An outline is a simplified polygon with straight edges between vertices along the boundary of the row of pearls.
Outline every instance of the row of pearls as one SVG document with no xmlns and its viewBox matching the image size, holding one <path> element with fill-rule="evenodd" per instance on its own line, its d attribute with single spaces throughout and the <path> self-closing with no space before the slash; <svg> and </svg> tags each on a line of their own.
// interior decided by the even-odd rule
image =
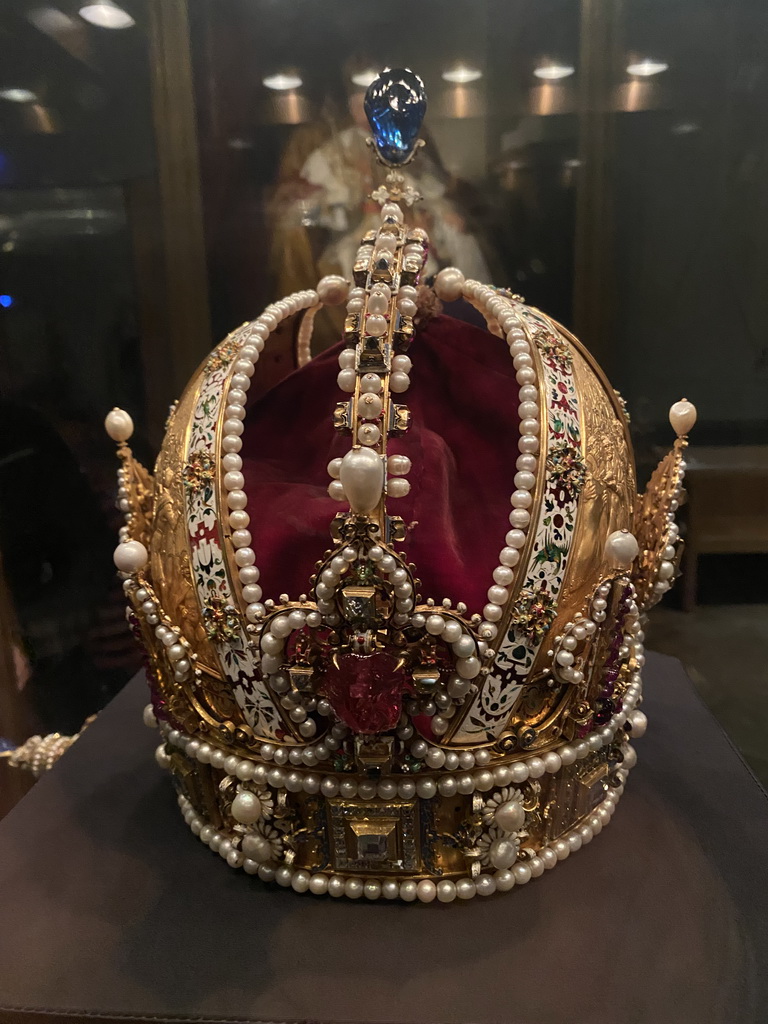
<svg viewBox="0 0 768 1024">
<path fill-rule="evenodd" d="M 453 301 L 463 296 L 484 314 L 493 333 L 505 337 L 513 360 L 519 391 L 520 433 L 513 492 L 510 498 L 512 509 L 509 515 L 510 527 L 499 555 L 499 563 L 493 572 L 493 584 L 489 587 L 479 634 L 484 640 L 493 640 L 498 632 L 498 626 L 510 597 L 511 588 L 530 525 L 541 432 L 537 378 L 531 347 L 521 319 L 508 301 L 493 288 L 472 280 L 466 280 L 457 268 L 446 268 L 437 275 L 435 286 L 438 297 Z"/>
<path fill-rule="evenodd" d="M 385 203 L 381 210 L 382 226 L 373 240 L 364 242 L 358 250 L 355 263 L 356 267 L 370 266 L 379 272 L 389 271 L 392 284 L 379 280 L 371 282 L 367 295 L 364 287 L 354 287 L 348 294 L 347 313 L 360 318 L 360 333 L 364 336 L 378 338 L 384 336 L 396 315 L 412 317 L 416 312 L 417 288 L 412 284 L 397 285 L 396 254 L 402 243 L 402 212 L 396 203 Z M 384 382 L 377 372 L 360 373 L 357 368 L 357 352 L 351 348 L 345 348 L 339 355 L 338 386 L 345 394 L 358 394 L 352 426 L 354 444 L 374 448 L 380 445 L 385 428 L 380 421 L 385 409 Z M 420 229 L 414 229 L 401 247 L 401 272 L 418 277 L 426 259 L 427 235 Z M 389 475 L 385 483 L 387 497 L 403 497 L 410 492 L 410 483 L 405 479 L 410 469 L 410 460 L 403 456 L 393 456 L 385 462 Z M 404 394 L 410 386 L 411 359 L 403 353 L 392 357 L 387 379 L 389 393 Z M 334 460 L 329 466 L 330 483 L 328 489 L 330 496 L 339 501 L 349 500 L 340 472 L 340 460 Z"/>
<path fill-rule="evenodd" d="M 427 776 L 410 779 L 361 780 L 335 775 L 320 776 L 292 770 L 276 765 L 272 767 L 226 753 L 209 742 L 189 737 L 174 728 L 167 731 L 166 741 L 202 763 L 207 763 L 243 781 L 253 781 L 294 792 L 320 793 L 327 798 L 335 797 L 390 800 L 396 797 L 430 799 L 439 794 L 444 797 L 491 791 L 494 787 L 516 784 L 558 772 L 562 766 L 567 766 L 612 743 L 619 729 L 626 727 L 631 736 L 642 736 L 647 724 L 645 714 L 634 709 L 641 692 L 640 676 L 636 676 L 627 688 L 622 711 L 616 713 L 605 726 L 573 744 L 565 744 L 551 751 L 508 764 L 436 778 Z M 419 750 L 425 758 L 431 748 L 423 741 L 416 741 L 425 744 Z M 447 759 L 441 767 L 448 768 L 448 753 L 441 751 Z M 476 761 L 483 752 L 478 750 L 474 755 Z M 462 768 L 460 753 L 457 767 Z"/>
<path fill-rule="evenodd" d="M 256 366 L 267 340 L 282 321 L 303 310 L 314 307 L 318 302 L 318 293 L 313 290 L 303 290 L 269 306 L 241 334 L 242 344 L 231 366 L 231 375 L 227 383 L 221 445 L 222 485 L 225 492 L 231 543 L 235 549 L 234 560 L 237 567 L 248 620 L 254 623 L 263 617 L 265 609 L 261 599 L 260 572 L 256 564 L 256 554 L 251 545 L 253 537 L 248 529 L 250 523 L 241 454 L 247 395 Z"/>
<path fill-rule="evenodd" d="M 511 868 L 497 870 L 493 873 L 482 873 L 473 879 L 466 877 L 455 881 L 448 879 L 383 879 L 329 874 L 286 865 L 275 866 L 246 858 L 227 836 L 207 824 L 182 794 L 177 799 L 185 821 L 194 835 L 234 868 L 242 868 L 247 873 L 297 892 L 374 901 L 380 899 L 427 903 L 438 902 L 443 903 L 488 896 L 526 884 L 551 869 L 587 844 L 609 824 L 623 791 L 628 770 L 619 771 L 623 783 L 608 795 L 582 823 L 541 849 L 531 858 L 514 864 Z"/>
<path fill-rule="evenodd" d="M 161 644 L 176 682 L 183 682 L 189 679 L 193 672 L 193 655 L 189 643 L 182 635 L 180 629 L 168 621 L 159 606 L 156 597 L 144 586 L 135 587 L 133 580 L 126 580 L 123 587 L 126 594 L 133 594 L 136 612 L 143 617 L 147 625 L 152 628 L 157 639 Z"/>
</svg>

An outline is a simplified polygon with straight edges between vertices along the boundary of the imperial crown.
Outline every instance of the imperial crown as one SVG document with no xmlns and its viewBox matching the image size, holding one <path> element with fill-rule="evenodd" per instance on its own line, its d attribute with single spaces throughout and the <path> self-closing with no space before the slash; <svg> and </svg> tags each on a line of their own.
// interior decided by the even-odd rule
<svg viewBox="0 0 768 1024">
<path fill-rule="evenodd" d="M 375 150 L 389 172 L 372 196 L 381 206 L 380 227 L 362 237 L 350 282 L 334 275 L 267 308 L 215 347 L 173 407 L 153 477 L 130 454 L 131 418 L 118 409 L 106 416 L 107 433 L 119 443 L 119 504 L 126 517 L 114 561 L 123 575 L 131 627 L 146 653 L 151 699 L 145 718 L 162 733 L 156 760 L 172 773 L 184 818 L 193 833 L 233 867 L 301 892 L 339 896 L 449 902 L 523 885 L 588 843 L 610 820 L 636 757 L 629 738 L 642 735 L 643 614 L 672 584 L 681 550 L 674 514 L 680 498 L 686 433 L 696 418 L 690 402 L 675 403 L 669 415 L 679 438 L 638 498 L 625 407 L 583 345 L 565 329 L 509 291 L 466 279 L 455 267 L 439 271 L 432 290 L 421 283 L 429 245 L 425 230 L 408 228 L 403 210 L 420 197 L 402 169 L 415 155 L 426 99 L 421 81 L 408 70 L 385 71 L 365 96 Z M 341 344 L 310 362 L 312 320 L 322 305 L 344 304 L 346 313 Z M 258 363 L 270 346 L 294 353 L 296 370 L 270 389 L 259 383 Z M 451 304 L 463 320 L 441 316 L 438 299 Z"/>
</svg>

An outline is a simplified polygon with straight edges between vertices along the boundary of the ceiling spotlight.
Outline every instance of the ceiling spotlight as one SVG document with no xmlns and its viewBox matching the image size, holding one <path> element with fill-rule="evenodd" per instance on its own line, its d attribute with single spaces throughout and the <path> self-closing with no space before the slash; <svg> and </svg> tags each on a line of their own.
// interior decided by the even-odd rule
<svg viewBox="0 0 768 1024">
<path fill-rule="evenodd" d="M 0 98 L 11 102 L 20 103 L 31 103 L 36 101 L 37 97 L 35 93 L 28 89 L 19 87 L 10 87 L 8 88 L 0 89 Z"/>
<path fill-rule="evenodd" d="M 474 67 L 462 64 L 458 64 L 442 73 L 442 78 L 446 81 L 453 84 L 467 84 L 479 80 L 482 76 L 482 71 Z"/>
<path fill-rule="evenodd" d="M 135 22 L 129 13 L 110 0 L 94 0 L 94 2 L 87 3 L 79 9 L 79 13 L 82 18 L 94 26 L 107 29 L 125 29 L 133 26 Z"/>
<path fill-rule="evenodd" d="M 379 76 L 380 72 L 369 67 L 368 69 L 362 70 L 351 75 L 352 82 L 356 85 L 367 89 L 373 82 Z"/>
<path fill-rule="evenodd" d="M 666 71 L 669 67 L 668 63 L 647 58 L 641 61 L 632 63 L 627 66 L 626 71 L 629 75 L 644 77 L 649 77 Z"/>
<path fill-rule="evenodd" d="M 533 73 L 537 78 L 548 81 L 554 81 L 566 78 L 574 74 L 576 69 L 573 66 L 554 63 L 549 63 L 536 68 Z"/>
<path fill-rule="evenodd" d="M 302 86 L 303 82 L 301 78 L 296 74 L 288 72 L 278 73 L 268 76 L 263 79 L 263 85 L 272 90 L 282 91 L 296 89 Z"/>
</svg>

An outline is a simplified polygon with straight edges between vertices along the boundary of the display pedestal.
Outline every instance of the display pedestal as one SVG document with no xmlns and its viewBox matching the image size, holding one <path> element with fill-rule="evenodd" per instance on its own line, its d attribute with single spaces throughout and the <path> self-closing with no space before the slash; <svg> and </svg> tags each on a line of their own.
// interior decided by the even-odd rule
<svg viewBox="0 0 768 1024">
<path fill-rule="evenodd" d="M 591 844 L 535 881 L 506 894 L 447 905 L 355 902 L 295 894 L 234 871 L 193 837 L 181 818 L 170 782 L 152 757 L 159 735 L 140 723 L 148 691 L 137 677 L 0 827 L 0 1020 L 166 1020 L 398 1024 L 757 1024 L 768 1020 L 766 879 L 768 875 L 768 805 L 765 794 L 696 695 L 677 661 L 651 654 L 644 673 L 649 731 L 636 745 L 639 761 L 611 823 Z"/>
</svg>

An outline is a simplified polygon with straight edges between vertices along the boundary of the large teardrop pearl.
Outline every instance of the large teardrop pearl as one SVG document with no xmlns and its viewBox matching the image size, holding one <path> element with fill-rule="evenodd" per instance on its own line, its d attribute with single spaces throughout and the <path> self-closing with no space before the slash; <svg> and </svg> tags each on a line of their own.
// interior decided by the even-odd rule
<svg viewBox="0 0 768 1024">
<path fill-rule="evenodd" d="M 125 411 L 115 407 L 105 418 L 105 428 L 108 435 L 111 439 L 117 442 L 125 442 L 132 436 L 134 429 L 134 425 L 131 416 Z"/>
<path fill-rule="evenodd" d="M 339 478 L 352 511 L 359 513 L 369 512 L 377 506 L 381 498 L 384 485 L 384 465 L 380 456 L 369 448 L 351 449 L 342 459 Z"/>
<path fill-rule="evenodd" d="M 682 400 L 673 404 L 670 409 L 669 416 L 670 423 L 678 436 L 681 437 L 687 434 L 692 429 L 696 422 L 697 416 L 697 411 L 695 405 L 686 399 Z"/>
</svg>

